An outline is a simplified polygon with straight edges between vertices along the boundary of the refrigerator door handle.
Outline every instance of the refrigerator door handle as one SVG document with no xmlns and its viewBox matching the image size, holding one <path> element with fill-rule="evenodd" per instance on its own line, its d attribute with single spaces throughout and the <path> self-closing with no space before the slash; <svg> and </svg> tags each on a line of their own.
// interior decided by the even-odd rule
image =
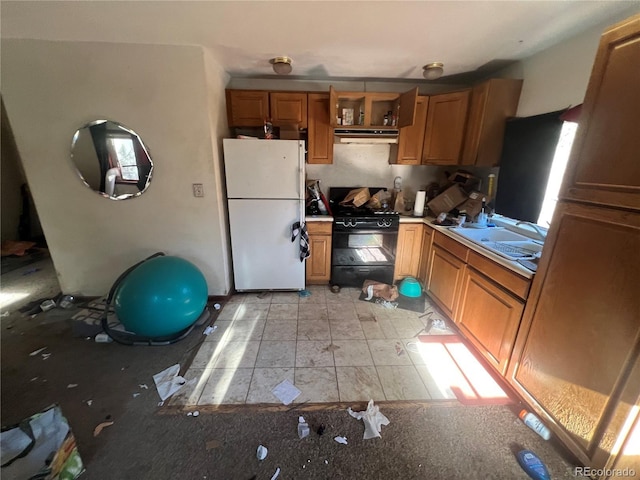
<svg viewBox="0 0 640 480">
<path fill-rule="evenodd" d="M 299 141 L 299 176 L 300 180 L 299 184 L 300 212 L 300 223 L 303 224 L 305 223 L 305 205 L 306 187 L 304 171 L 305 153 L 304 141 Z"/>
</svg>

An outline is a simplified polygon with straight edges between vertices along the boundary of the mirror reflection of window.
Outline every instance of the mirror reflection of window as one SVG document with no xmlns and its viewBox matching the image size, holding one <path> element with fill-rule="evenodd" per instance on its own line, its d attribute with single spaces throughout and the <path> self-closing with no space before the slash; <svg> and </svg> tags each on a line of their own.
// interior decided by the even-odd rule
<svg viewBox="0 0 640 480">
<path fill-rule="evenodd" d="M 78 174 L 86 186 L 105 197 L 116 200 L 133 198 L 142 194 L 149 186 L 153 169 L 153 163 L 147 149 L 138 135 L 132 130 L 116 122 L 104 120 L 98 120 L 89 123 L 76 131 L 73 137 L 71 151 L 71 157 Z"/>
<path fill-rule="evenodd" d="M 134 144 L 132 139 L 115 136 L 111 136 L 108 140 L 110 149 L 111 156 L 116 159 L 117 166 L 120 170 L 122 180 L 138 181 L 139 179 L 138 169 L 136 156 L 134 148 Z"/>
</svg>

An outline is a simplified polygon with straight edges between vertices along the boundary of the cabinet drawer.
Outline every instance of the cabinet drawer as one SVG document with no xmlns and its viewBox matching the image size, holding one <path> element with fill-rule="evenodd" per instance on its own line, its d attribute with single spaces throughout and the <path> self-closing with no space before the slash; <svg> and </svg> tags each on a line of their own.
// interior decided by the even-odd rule
<svg viewBox="0 0 640 480">
<path fill-rule="evenodd" d="M 490 278 L 504 288 L 516 295 L 520 298 L 526 300 L 528 296 L 531 281 L 516 274 L 499 265 L 474 251 L 470 251 L 467 264 Z"/>
<path fill-rule="evenodd" d="M 463 260 L 466 264 L 469 253 L 469 249 L 463 245 L 454 240 L 439 232 L 436 232 L 434 238 L 434 243 L 440 246 L 447 251 L 458 258 Z"/>
<path fill-rule="evenodd" d="M 312 235 L 323 234 L 327 235 L 331 235 L 332 231 L 332 222 L 320 222 L 308 221 L 306 224 L 308 234 Z"/>
</svg>

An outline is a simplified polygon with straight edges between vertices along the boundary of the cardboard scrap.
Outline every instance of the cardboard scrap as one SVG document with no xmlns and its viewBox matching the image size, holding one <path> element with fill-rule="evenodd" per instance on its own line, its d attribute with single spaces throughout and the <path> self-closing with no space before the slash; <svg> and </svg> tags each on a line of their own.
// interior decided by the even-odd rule
<svg viewBox="0 0 640 480">
<path fill-rule="evenodd" d="M 93 436 L 96 437 L 100 434 L 103 429 L 114 424 L 114 422 L 113 421 L 109 421 L 107 422 L 103 422 L 96 426 L 96 428 L 94 430 Z"/>
</svg>

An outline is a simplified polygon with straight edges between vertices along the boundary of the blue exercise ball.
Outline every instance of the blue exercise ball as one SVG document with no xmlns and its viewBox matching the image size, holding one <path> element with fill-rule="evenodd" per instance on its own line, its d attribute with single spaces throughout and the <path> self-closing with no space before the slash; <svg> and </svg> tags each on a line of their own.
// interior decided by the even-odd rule
<svg viewBox="0 0 640 480">
<path fill-rule="evenodd" d="M 121 282 L 114 296 L 114 307 L 119 320 L 129 332 L 148 337 L 163 337 L 175 334 L 185 329 L 194 323 L 204 310 L 208 297 L 208 287 L 203 274 L 196 266 L 184 259 L 172 256 L 159 256 L 146 261 L 130 272 Z"/>
</svg>

